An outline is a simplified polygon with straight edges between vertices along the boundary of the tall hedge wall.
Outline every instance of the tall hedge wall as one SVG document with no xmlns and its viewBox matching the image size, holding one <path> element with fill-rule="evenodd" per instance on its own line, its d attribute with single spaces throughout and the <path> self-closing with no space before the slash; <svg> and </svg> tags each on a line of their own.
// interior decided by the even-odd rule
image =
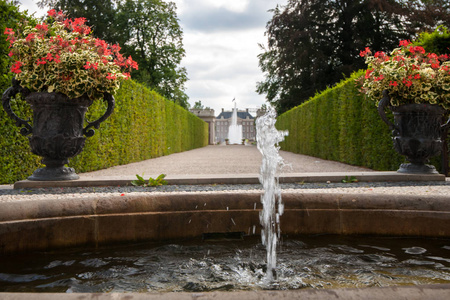
<svg viewBox="0 0 450 300">
<path fill-rule="evenodd" d="M 361 76 L 364 72 L 359 72 L 352 75 L 352 77 L 329 89 L 319 94 L 302 104 L 279 116 L 277 122 L 277 128 L 289 131 L 289 135 L 280 145 L 283 150 L 341 162 L 358 166 L 363 166 L 376 170 L 397 170 L 399 165 L 406 160 L 394 150 L 391 133 L 387 125 L 380 119 L 374 102 L 368 100 L 358 92 L 355 79 Z M 440 170 L 440 157 L 431 162 Z"/>
<path fill-rule="evenodd" d="M 87 172 L 143 160 L 206 146 L 208 142 L 208 128 L 206 123 L 191 113 L 156 93 L 135 82 L 129 80 L 124 82 L 121 88 L 115 96 L 116 106 L 114 113 L 102 124 L 93 137 L 87 138 L 85 148 L 81 154 L 71 159 L 69 165 L 76 169 L 77 173 Z M 7 116 L 3 109 L 0 109 L 0 183 L 12 183 L 18 180 L 26 179 L 40 164 L 40 157 L 32 154 L 29 147 L 27 138 L 20 135 L 19 130 Z M 91 105 L 86 116 L 87 120 L 93 121 L 103 114 L 106 107 L 102 100 Z M 14 111 L 21 114 L 23 118 L 31 116 L 31 112 L 27 104 L 23 101 L 13 101 Z"/>
</svg>

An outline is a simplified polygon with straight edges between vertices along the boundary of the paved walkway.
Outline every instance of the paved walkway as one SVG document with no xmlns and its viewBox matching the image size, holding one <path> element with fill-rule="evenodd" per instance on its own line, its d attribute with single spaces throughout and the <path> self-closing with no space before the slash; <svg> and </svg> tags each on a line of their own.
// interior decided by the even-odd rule
<svg viewBox="0 0 450 300">
<path fill-rule="evenodd" d="M 173 175 L 232 174 L 259 174 L 262 157 L 256 146 L 233 145 L 223 146 L 218 145 L 214 146 L 209 146 L 184 152 L 147 160 L 126 165 L 112 167 L 107 169 L 80 174 L 85 178 L 89 177 L 104 176 L 119 176 L 134 175 L 138 174 L 152 177 L 161 174 Z M 283 174 L 294 173 L 337 172 L 350 172 L 355 171 L 372 172 L 370 169 L 353 166 L 333 161 L 329 161 L 317 158 L 284 151 L 280 151 L 280 154 L 286 163 L 292 166 L 283 168 Z"/>
</svg>

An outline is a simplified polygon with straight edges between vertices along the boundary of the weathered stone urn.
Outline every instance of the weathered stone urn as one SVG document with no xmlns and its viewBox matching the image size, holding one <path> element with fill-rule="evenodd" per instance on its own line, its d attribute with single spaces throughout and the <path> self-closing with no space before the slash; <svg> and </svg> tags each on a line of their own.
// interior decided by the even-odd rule
<svg viewBox="0 0 450 300">
<path fill-rule="evenodd" d="M 3 108 L 12 119 L 16 121 L 17 126 L 22 127 L 20 133 L 25 136 L 29 135 L 29 141 L 32 153 L 43 157 L 42 162 L 46 167 L 37 169 L 28 179 L 33 180 L 49 181 L 58 180 L 74 180 L 79 178 L 74 169 L 64 166 L 69 163 L 69 158 L 73 157 L 81 153 L 85 144 L 86 137 L 93 136 L 94 130 L 89 127 L 99 128 L 100 123 L 110 116 L 114 109 L 114 99 L 112 95 L 108 94 L 104 94 L 104 101 L 107 101 L 108 107 L 104 115 L 94 122 L 87 122 L 88 124 L 84 129 L 85 117 L 85 113 L 93 101 L 86 96 L 74 99 L 70 99 L 66 95 L 59 93 L 37 92 L 31 93 L 26 89 L 22 88 L 13 78 L 13 85 L 5 91 L 2 97 Z M 31 125 L 28 120 L 24 120 L 18 117 L 12 110 L 10 104 L 10 99 L 20 92 L 33 111 L 33 124 Z"/>
<path fill-rule="evenodd" d="M 397 172 L 401 173 L 430 174 L 438 173 L 434 166 L 426 164 L 429 158 L 440 154 L 443 147 L 443 142 L 441 139 L 443 131 L 450 125 L 450 119 L 444 124 L 445 109 L 438 105 L 426 104 L 409 104 L 397 106 L 390 106 L 390 99 L 387 90 L 383 92 L 383 99 L 379 102 L 378 111 L 382 119 L 392 130 L 394 147 L 399 154 L 405 155 L 409 163 L 405 163 L 401 165 Z M 394 124 L 387 117 L 384 110 L 387 106 L 392 111 L 394 118 Z"/>
</svg>

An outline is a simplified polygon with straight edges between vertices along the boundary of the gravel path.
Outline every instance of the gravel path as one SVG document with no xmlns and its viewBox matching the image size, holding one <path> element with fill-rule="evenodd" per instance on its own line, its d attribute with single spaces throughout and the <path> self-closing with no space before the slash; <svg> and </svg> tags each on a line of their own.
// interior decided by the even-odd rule
<svg viewBox="0 0 450 300">
<path fill-rule="evenodd" d="M 143 161 L 92 172 L 83 173 L 83 177 L 128 175 L 145 174 L 145 176 L 156 176 L 160 174 L 175 175 L 202 174 L 259 174 L 259 170 L 262 157 L 256 146 L 233 145 L 225 146 L 214 146 L 210 146 Z M 290 164 L 291 168 L 287 167 L 283 169 L 283 173 L 339 172 L 348 171 L 363 171 L 368 172 L 373 170 L 365 168 L 349 165 L 333 161 L 329 161 L 309 156 L 296 154 L 280 150 L 280 154 L 286 163 Z"/>
<path fill-rule="evenodd" d="M 122 187 L 97 187 L 75 188 L 54 188 L 20 189 L 16 190 L 10 189 L 0 189 L 0 203 L 16 201 L 31 201 L 72 198 L 83 198 L 94 197 L 98 198 L 114 196 L 118 196 L 141 195 L 150 193 L 154 194 L 167 193 L 219 193 L 217 192 L 230 193 L 236 192 L 243 193 L 249 193 L 262 192 L 262 187 L 258 184 L 240 184 L 238 185 L 176 185 L 153 187 L 136 187 L 132 186 Z M 427 195 L 448 196 L 450 201 L 450 181 L 443 181 L 439 182 L 377 182 L 345 183 L 309 183 L 281 184 L 282 193 L 319 193 L 358 194 L 393 194 L 416 195 Z"/>
</svg>

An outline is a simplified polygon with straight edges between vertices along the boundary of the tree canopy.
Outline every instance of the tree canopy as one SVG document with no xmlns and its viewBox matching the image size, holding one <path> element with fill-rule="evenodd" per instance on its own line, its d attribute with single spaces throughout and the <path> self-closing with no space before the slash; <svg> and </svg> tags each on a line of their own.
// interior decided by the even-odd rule
<svg viewBox="0 0 450 300">
<path fill-rule="evenodd" d="M 193 104 L 195 105 L 190 108 L 193 109 L 207 109 L 205 110 L 211 109 L 210 107 L 206 107 L 202 104 L 201 100 L 197 101 Z"/>
<path fill-rule="evenodd" d="M 166 2 L 159 0 L 125 0 L 119 4 L 117 19 L 116 25 L 120 28 L 119 41 L 123 47 L 125 53 L 130 54 L 139 64 L 140 69 L 135 78 L 139 81 L 145 83 L 167 98 L 173 100 L 180 105 L 186 108 L 189 108 L 188 98 L 184 93 L 184 85 L 187 80 L 187 74 L 186 69 L 182 67 L 178 67 L 182 59 L 185 55 L 185 51 L 183 47 L 182 38 L 183 33 L 178 21 L 176 14 L 176 5 L 172 2 Z"/>
<path fill-rule="evenodd" d="M 399 40 L 412 38 L 420 31 L 448 22 L 448 15 L 443 14 L 443 7 L 447 7 L 445 11 L 450 12 L 448 1 L 438 0 L 289 0 L 286 6 L 278 6 L 272 10 L 273 16 L 266 26 L 267 46 L 261 46 L 263 52 L 258 56 L 260 68 L 265 73 L 265 79 L 257 84 L 257 93 L 266 94 L 267 100 L 275 106 L 280 113 L 300 104 L 315 94 L 333 85 L 357 70 L 365 67 L 364 61 L 358 53 L 366 47 L 382 51 L 389 51 L 398 46 Z M 443 6 L 437 6 L 438 1 Z"/>
<path fill-rule="evenodd" d="M 132 77 L 136 80 L 153 89 L 165 97 L 175 102 L 185 108 L 189 108 L 188 97 L 185 93 L 185 83 L 188 79 L 186 69 L 180 66 L 182 58 L 186 55 L 183 46 L 183 32 L 179 24 L 174 3 L 159 0 L 42 0 L 37 3 L 41 7 L 53 8 L 67 12 L 71 18 L 82 17 L 87 18 L 87 24 L 93 27 L 94 35 L 111 43 L 119 43 L 122 47 L 122 52 L 127 56 L 131 55 L 139 64 L 139 70 L 133 72 Z"/>
</svg>

